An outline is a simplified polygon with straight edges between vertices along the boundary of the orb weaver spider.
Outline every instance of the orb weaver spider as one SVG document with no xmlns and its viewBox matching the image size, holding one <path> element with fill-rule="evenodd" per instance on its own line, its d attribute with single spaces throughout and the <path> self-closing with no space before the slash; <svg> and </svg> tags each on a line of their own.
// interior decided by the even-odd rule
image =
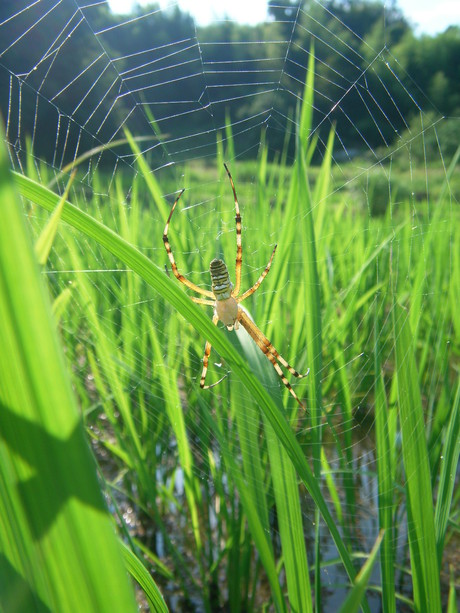
<svg viewBox="0 0 460 613">
<path fill-rule="evenodd" d="M 239 304 L 254 293 L 259 287 L 269 272 L 277 247 L 275 246 L 265 269 L 252 287 L 239 295 L 241 282 L 242 262 L 241 218 L 235 186 L 230 172 L 226 164 L 224 164 L 232 189 L 235 203 L 236 239 L 237 248 L 235 274 L 235 286 L 231 282 L 227 267 L 222 259 L 213 259 L 210 264 L 211 283 L 212 291 L 202 289 L 190 281 L 178 271 L 168 238 L 169 225 L 176 206 L 184 191 L 182 190 L 173 205 L 164 229 L 163 240 L 173 273 L 178 280 L 187 287 L 206 298 L 191 297 L 191 301 L 200 304 L 214 307 L 213 323 L 217 326 L 218 320 L 222 321 L 229 331 L 242 325 L 271 363 L 285 386 L 303 409 L 305 408 L 288 381 L 280 366 L 281 365 L 297 378 L 302 378 L 309 374 L 309 368 L 305 374 L 298 373 L 278 352 L 269 340 L 254 323 L 244 309 Z M 225 377 L 210 385 L 205 385 L 209 359 L 211 351 L 211 344 L 206 341 L 200 385 L 201 389 L 208 389 L 220 383 Z"/>
</svg>

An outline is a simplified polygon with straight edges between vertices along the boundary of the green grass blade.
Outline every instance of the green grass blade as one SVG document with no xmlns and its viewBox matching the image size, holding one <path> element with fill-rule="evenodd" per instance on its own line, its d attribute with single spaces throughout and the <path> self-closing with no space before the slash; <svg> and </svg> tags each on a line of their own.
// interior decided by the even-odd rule
<svg viewBox="0 0 460 613">
<path fill-rule="evenodd" d="M 168 609 L 160 592 L 149 572 L 134 553 L 121 541 L 123 555 L 126 568 L 130 574 L 137 582 L 142 589 L 150 605 L 151 611 L 167 613 Z"/>
<path fill-rule="evenodd" d="M 232 410 L 235 414 L 238 431 L 238 437 L 241 450 L 243 468 L 246 481 L 251 484 L 251 494 L 253 502 L 257 509 L 260 520 L 268 534 L 270 530 L 269 521 L 269 514 L 266 496 L 265 472 L 264 460 L 261 456 L 260 443 L 260 412 L 248 393 L 241 399 L 236 400 L 232 394 Z M 226 332 L 227 337 L 232 344 L 241 354 L 243 352 L 252 367 L 256 356 L 256 352 L 246 332 L 241 327 L 233 333 Z"/>
<path fill-rule="evenodd" d="M 57 231 L 63 206 L 66 201 L 76 173 L 74 170 L 68 182 L 65 190 L 55 210 L 50 217 L 45 227 L 38 238 L 35 246 L 35 250 L 39 264 L 45 265 L 52 247 Z"/>
<path fill-rule="evenodd" d="M 383 531 L 381 531 L 372 549 L 368 559 L 358 574 L 355 581 L 353 589 L 351 590 L 340 609 L 340 613 L 354 613 L 359 610 L 374 566 L 383 536 Z"/>
<path fill-rule="evenodd" d="M 297 150 L 297 158 L 295 174 L 298 189 L 292 194 L 298 199 L 298 206 L 303 215 L 302 224 L 303 233 L 302 242 L 304 269 L 303 268 L 305 293 L 303 304 L 305 305 L 305 322 L 308 363 L 310 371 L 307 381 L 309 394 L 308 407 L 311 417 L 313 444 L 313 470 L 315 477 L 319 483 L 321 473 L 322 409 L 321 384 L 322 358 L 322 336 L 320 298 L 320 287 L 317 263 L 312 201 L 307 176 L 308 169 L 303 144 L 300 140 L 302 136 L 300 132 Z M 316 608 L 321 610 L 321 572 L 320 525 L 318 513 L 316 511 L 315 526 L 315 540 L 316 544 L 315 559 L 315 586 Z"/>
<path fill-rule="evenodd" d="M 442 453 L 442 461 L 439 486 L 438 491 L 435 512 L 435 524 L 438 559 L 439 566 L 441 566 L 445 535 L 451 506 L 460 451 L 460 384 L 459 382 L 455 399 L 453 405 L 449 422 L 446 432 Z"/>
<path fill-rule="evenodd" d="M 163 367 L 158 369 L 158 375 L 164 389 L 168 389 L 169 393 L 165 399 L 166 411 L 177 442 L 180 465 L 184 473 L 184 482 L 185 492 L 189 507 L 191 523 L 191 528 L 193 532 L 198 553 L 202 552 L 203 545 L 201 540 L 199 515 L 200 491 L 196 481 L 193 456 L 187 434 L 186 426 L 179 395 L 179 386 L 177 382 L 177 371 L 166 363 Z M 156 331 L 152 328 L 150 335 L 155 361 L 160 364 L 162 360 L 161 350 Z M 171 320 L 168 337 L 171 343 L 175 343 L 171 328 L 175 320 Z M 175 356 L 174 349 L 168 352 L 168 356 Z"/>
<path fill-rule="evenodd" d="M 47 611 L 74 612 L 77 602 L 79 610 L 91 612 L 133 611 L 137 610 L 109 513 L 105 507 L 96 475 L 95 464 L 87 444 L 57 335 L 48 298 L 30 240 L 20 203 L 8 167 L 4 144 L 0 148 L 0 468 L 0 572 L 1 576 L 0 609 L 7 611 Z"/>
<path fill-rule="evenodd" d="M 314 610 L 311 595 L 311 589 L 302 520 L 302 514 L 300 505 L 298 484 L 294 468 L 285 450 L 279 441 L 270 423 L 265 419 L 265 427 L 277 513 L 288 592 L 290 606 L 293 611 L 300 611 L 308 613 Z"/>
<path fill-rule="evenodd" d="M 281 541 L 282 553 L 286 575 L 289 603 L 291 610 L 308 612 L 313 610 L 308 565 L 299 496 L 299 491 L 296 473 L 286 451 L 279 441 L 268 419 L 263 415 L 272 482 Z M 268 360 L 258 349 L 255 344 L 241 328 L 237 333 L 240 342 L 241 350 L 247 358 L 253 372 L 257 373 L 259 377 L 279 407 L 280 411 L 283 411 L 279 378 Z M 258 428 L 258 422 L 252 425 Z M 240 410 L 245 411 L 244 405 Z"/>
<path fill-rule="evenodd" d="M 454 573 L 452 568 L 451 573 L 449 588 L 448 603 L 446 613 L 458 613 L 458 610 L 456 594 L 455 577 Z"/>
<path fill-rule="evenodd" d="M 226 442 L 225 436 L 221 430 L 213 421 L 208 411 L 203 411 L 203 419 L 207 420 L 209 429 L 212 430 L 218 442 L 224 458 L 225 464 L 238 491 L 239 495 L 247 520 L 249 528 L 262 563 L 266 571 L 268 580 L 270 584 L 273 600 L 277 611 L 284 612 L 286 609 L 279 582 L 274 556 L 272 544 L 268 536 L 267 528 L 264 522 L 264 518 L 260 516 L 257 500 L 254 497 L 252 491 L 253 484 L 247 481 L 240 466 L 235 460 Z"/>
<path fill-rule="evenodd" d="M 303 256 L 304 266 L 305 291 L 304 302 L 306 306 L 305 313 L 308 362 L 310 372 L 307 380 L 309 391 L 309 410 L 311 414 L 313 430 L 316 444 L 314 450 L 315 474 L 319 475 L 321 470 L 320 463 L 321 422 L 322 414 L 321 381 L 322 359 L 322 337 L 320 295 L 320 286 L 317 265 L 316 245 L 313 218 L 313 209 L 311 196 L 307 178 L 307 166 L 301 146 L 298 151 L 299 158 L 297 164 L 298 198 L 303 217 L 303 230 L 302 243 L 304 252 Z"/>
<path fill-rule="evenodd" d="M 377 316 L 374 323 L 375 359 L 375 419 L 376 457 L 378 477 L 378 492 L 379 526 L 385 531 L 380 552 L 380 563 L 382 590 L 382 613 L 395 613 L 396 608 L 395 591 L 393 511 L 394 513 L 394 474 L 391 451 L 395 444 L 394 440 L 390 440 L 390 430 L 388 422 L 388 408 L 380 362 L 380 349 Z"/>
<path fill-rule="evenodd" d="M 315 57 L 314 44 L 311 42 L 305 85 L 302 98 L 302 104 L 299 116 L 299 136 L 302 150 L 306 156 L 313 123 L 314 99 Z M 314 150 L 313 146 L 310 150 L 312 155 Z"/>
<path fill-rule="evenodd" d="M 72 297 L 72 290 L 69 288 L 65 288 L 56 298 L 53 303 L 53 314 L 56 322 L 59 322 L 62 316 L 66 310 Z"/>
<path fill-rule="evenodd" d="M 133 152 L 136 156 L 136 162 L 145 181 L 149 191 L 162 217 L 166 220 L 169 213 L 169 209 L 163 197 L 162 192 L 154 174 L 151 171 L 144 156 L 142 155 L 136 139 L 130 134 L 129 130 L 125 129 L 126 138 Z"/>
<path fill-rule="evenodd" d="M 340 498 L 339 492 L 335 483 L 334 477 L 323 446 L 321 449 L 321 456 L 322 472 L 326 485 L 328 489 L 330 498 L 334 506 L 338 521 L 341 523 L 343 522 L 343 518 L 342 505 Z"/>
<path fill-rule="evenodd" d="M 402 438 L 402 448 L 406 482 L 406 499 L 408 522 L 408 534 L 416 611 L 430 611 L 434 613 L 441 610 L 439 574 L 435 536 L 433 501 L 429 462 L 427 450 L 424 420 L 413 345 L 408 312 L 396 302 L 394 308 L 394 327 L 396 351 L 396 365 L 399 407 Z"/>
</svg>

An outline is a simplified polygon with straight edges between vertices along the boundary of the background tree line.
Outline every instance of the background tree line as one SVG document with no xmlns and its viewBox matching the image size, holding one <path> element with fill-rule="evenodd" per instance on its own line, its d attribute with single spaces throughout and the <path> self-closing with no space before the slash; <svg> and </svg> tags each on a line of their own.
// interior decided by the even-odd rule
<svg viewBox="0 0 460 613">
<path fill-rule="evenodd" d="M 31 6 L 23 0 L 2 0 L 0 7 L 2 54 L 0 58 L 0 109 L 4 118 L 9 117 L 11 135 L 20 124 L 21 137 L 33 134 L 34 153 L 55 163 L 58 145 L 53 138 L 59 121 L 65 123 L 70 116 L 82 129 L 78 135 L 69 131 L 63 157 L 70 151 L 69 140 L 79 138 L 79 151 L 94 146 L 94 134 L 101 144 L 112 138 L 124 121 L 134 95 L 140 105 L 144 97 L 152 97 L 152 71 L 139 72 L 143 51 L 158 49 L 158 57 L 154 59 L 156 75 L 167 71 L 167 82 L 162 84 L 161 99 L 178 104 L 187 88 L 187 98 L 199 97 L 201 89 L 189 78 L 194 70 L 202 72 L 201 60 L 219 62 L 219 67 L 230 66 L 226 80 L 233 85 L 233 102 L 218 107 L 216 123 L 222 125 L 227 115 L 233 123 L 263 111 L 266 100 L 261 96 L 246 96 L 249 86 L 253 92 L 263 89 L 261 71 L 267 65 L 282 72 L 283 64 L 289 61 L 288 88 L 301 94 L 310 43 L 314 40 L 316 64 L 316 112 L 319 118 L 328 115 L 327 131 L 331 121 L 337 121 L 342 143 L 350 151 L 358 151 L 364 146 L 360 134 L 365 134 L 368 147 L 378 147 L 383 138 L 390 145 L 396 136 L 391 126 L 416 115 L 414 101 L 452 120 L 440 126 L 447 149 L 454 151 L 460 138 L 460 27 L 451 27 L 437 36 L 415 36 L 412 28 L 395 4 L 384 9 L 382 3 L 364 0 L 326 0 L 323 7 L 311 0 L 270 0 L 268 6 L 271 23 L 251 26 L 230 22 L 219 22 L 196 30 L 192 17 L 176 8 L 160 10 L 154 5 L 134 8 L 130 16 L 113 14 L 107 4 L 95 5 L 85 15 L 91 28 L 78 27 L 81 17 L 73 3 L 63 2 L 56 11 L 54 0 L 44 0 Z M 380 112 L 388 119 L 377 126 L 372 112 L 362 113 L 358 87 L 343 95 L 342 81 L 351 83 L 359 73 L 366 75 L 367 86 L 375 92 L 381 89 Z M 187 121 L 195 133 L 201 133 L 203 114 L 199 112 L 181 115 L 179 106 L 178 118 L 166 124 L 169 138 L 181 133 L 181 122 Z M 400 70 L 397 79 L 390 80 L 385 62 L 374 62 L 372 71 L 365 71 L 378 50 L 387 48 L 397 60 Z M 124 82 L 118 93 L 118 107 L 113 109 L 114 70 L 129 76 L 131 69 L 138 72 L 128 88 Z M 293 96 L 284 95 L 281 87 L 276 102 L 281 116 L 290 117 L 295 112 Z M 49 31 L 72 32 L 63 45 L 46 37 Z M 104 67 L 100 41 L 110 56 L 123 59 Z M 212 59 L 205 43 L 246 43 L 271 40 L 263 45 L 231 44 L 212 45 Z M 279 57 L 278 41 L 290 41 L 287 57 Z M 258 70 L 235 71 L 235 67 L 253 61 Z M 177 63 L 164 51 L 170 47 L 176 51 L 181 44 Z M 340 98 L 341 115 L 336 117 L 329 111 Z M 277 132 L 280 147 L 284 137 L 284 126 L 280 125 Z M 197 46 L 189 42 L 199 40 L 201 57 L 197 57 Z M 138 130 L 145 133 L 146 124 L 139 121 Z M 135 116 L 130 118 L 130 127 L 136 129 Z M 130 27 L 117 27 L 132 18 Z M 277 148 L 276 131 L 270 145 Z M 206 82 L 212 86 L 213 76 L 211 71 Z M 173 115 L 173 111 L 166 106 L 164 112 Z"/>
</svg>

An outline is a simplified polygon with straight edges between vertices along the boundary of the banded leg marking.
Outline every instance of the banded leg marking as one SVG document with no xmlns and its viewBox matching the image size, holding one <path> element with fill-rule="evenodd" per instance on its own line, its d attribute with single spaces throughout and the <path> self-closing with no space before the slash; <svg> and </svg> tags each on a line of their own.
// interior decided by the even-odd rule
<svg viewBox="0 0 460 613">
<path fill-rule="evenodd" d="M 173 273 L 178 280 L 190 289 L 200 294 L 211 298 L 215 298 L 211 291 L 202 289 L 190 281 L 179 272 L 172 251 L 168 238 L 169 225 L 174 211 L 179 200 L 185 190 L 183 189 L 174 202 L 164 229 L 163 238 L 164 245 L 170 262 Z"/>
<path fill-rule="evenodd" d="M 234 198 L 235 208 L 236 235 L 237 249 L 235 271 L 235 284 L 233 292 L 233 296 L 237 296 L 239 294 L 241 283 L 242 257 L 242 224 L 237 195 L 232 176 L 226 164 L 224 162 L 224 166 L 231 184 Z"/>
<path fill-rule="evenodd" d="M 270 361 L 285 386 L 303 409 L 305 409 L 305 407 L 296 394 L 285 376 L 278 363 L 279 362 L 295 376 L 301 378 L 307 375 L 309 371 L 304 374 L 300 374 L 293 368 L 289 364 L 277 351 L 271 343 L 252 321 L 244 311 L 240 308 L 238 312 L 238 319 L 242 325 L 257 345 Z"/>
<path fill-rule="evenodd" d="M 203 359 L 203 367 L 200 382 L 200 387 L 203 389 L 209 389 L 219 384 L 227 375 L 225 375 L 216 382 L 209 385 L 205 385 L 205 381 L 207 373 L 209 359 L 211 352 L 212 347 L 209 341 L 206 341 L 204 354 Z M 218 321 L 217 315 L 214 315 L 212 321 L 214 325 L 217 325 Z"/>
<path fill-rule="evenodd" d="M 260 276 L 254 285 L 250 289 L 246 291 L 238 298 L 238 302 L 241 302 L 254 293 L 258 288 L 267 275 L 270 269 L 277 247 L 277 245 L 275 245 L 268 263 L 265 269 Z"/>
</svg>

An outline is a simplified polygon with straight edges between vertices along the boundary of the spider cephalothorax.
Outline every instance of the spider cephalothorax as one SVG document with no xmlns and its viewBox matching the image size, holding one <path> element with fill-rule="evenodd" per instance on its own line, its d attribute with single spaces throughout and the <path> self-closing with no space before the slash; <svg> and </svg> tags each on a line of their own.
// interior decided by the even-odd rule
<svg viewBox="0 0 460 613">
<path fill-rule="evenodd" d="M 195 302 L 201 304 L 212 306 L 214 310 L 213 322 L 216 326 L 219 320 L 230 330 L 237 329 L 240 323 L 270 361 L 286 387 L 302 408 L 304 407 L 284 375 L 280 364 L 296 377 L 301 378 L 307 375 L 309 371 L 300 375 L 277 351 L 268 339 L 258 328 L 239 304 L 256 291 L 270 270 L 277 246 L 275 245 L 268 263 L 266 267 L 254 285 L 240 296 L 239 293 L 241 281 L 242 255 L 241 226 L 241 219 L 236 192 L 232 177 L 225 163 L 224 165 L 233 191 L 235 206 L 236 236 L 237 248 L 235 274 L 235 287 L 231 282 L 227 267 L 223 260 L 219 259 L 212 260 L 210 267 L 212 291 L 204 290 L 188 280 L 178 271 L 168 238 L 169 224 L 176 206 L 184 190 L 179 194 L 170 212 L 163 234 L 163 240 L 173 273 L 178 280 L 192 290 L 207 298 L 190 297 Z M 211 344 L 207 340 L 205 348 L 200 386 L 206 389 L 218 384 L 222 379 L 211 385 L 205 385 L 205 381 L 211 349 Z"/>
</svg>

